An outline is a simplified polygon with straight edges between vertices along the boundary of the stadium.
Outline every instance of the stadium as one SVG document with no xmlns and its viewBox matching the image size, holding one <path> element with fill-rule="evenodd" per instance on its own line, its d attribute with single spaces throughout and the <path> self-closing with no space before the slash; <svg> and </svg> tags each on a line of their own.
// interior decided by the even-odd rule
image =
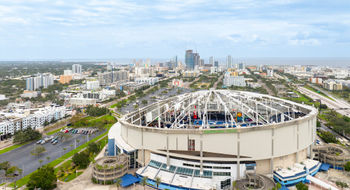
<svg viewBox="0 0 350 190">
<path fill-rule="evenodd" d="M 251 174 L 256 174 L 266 176 L 286 186 L 295 184 L 303 180 L 309 175 L 314 175 L 319 169 L 321 164 L 313 159 L 312 149 L 316 136 L 316 122 L 317 110 L 313 107 L 266 95 L 249 92 L 226 90 L 205 90 L 179 95 L 154 103 L 124 116 L 109 130 L 108 155 L 113 156 L 122 153 L 129 154 L 130 168 L 138 168 L 137 173 L 139 177 L 147 176 L 151 185 L 158 178 L 162 180 L 161 188 L 174 189 L 226 189 L 232 185 L 232 181 L 244 179 Z"/>
</svg>

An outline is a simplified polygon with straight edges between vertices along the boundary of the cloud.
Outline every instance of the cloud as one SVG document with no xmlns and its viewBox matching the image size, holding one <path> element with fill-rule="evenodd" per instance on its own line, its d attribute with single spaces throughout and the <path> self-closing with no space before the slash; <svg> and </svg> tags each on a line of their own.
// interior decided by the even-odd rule
<svg viewBox="0 0 350 190">
<path fill-rule="evenodd" d="M 350 15 L 347 8 L 350 7 L 350 3 L 328 2 L 321 2 L 314 0 L 215 0 L 154 0 L 150 1 L 132 0 L 78 0 L 74 1 L 62 0 L 1 0 L 0 5 L 0 36 L 4 36 L 7 31 L 11 31 L 11 38 L 6 41 L 1 41 L 0 47 L 9 44 L 16 44 L 21 37 L 36 35 L 42 44 L 53 44 L 59 47 L 65 46 L 79 47 L 83 43 L 95 48 L 98 44 L 102 49 L 107 47 L 115 47 L 117 51 L 133 51 L 133 48 L 150 48 L 155 51 L 164 52 L 166 48 L 196 47 L 208 52 L 212 49 L 239 47 L 249 47 L 248 51 L 257 47 L 283 47 L 292 52 L 301 47 L 320 47 L 335 46 L 348 36 L 350 29 Z M 31 37 L 22 42 L 30 45 L 36 43 Z"/>
</svg>

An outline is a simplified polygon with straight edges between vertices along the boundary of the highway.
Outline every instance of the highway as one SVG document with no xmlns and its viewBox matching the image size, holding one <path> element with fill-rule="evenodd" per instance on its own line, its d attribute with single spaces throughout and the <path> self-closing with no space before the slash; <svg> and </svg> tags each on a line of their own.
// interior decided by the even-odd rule
<svg viewBox="0 0 350 190">
<path fill-rule="evenodd" d="M 339 113 L 350 117 L 350 105 L 342 100 L 340 100 L 334 97 L 330 97 L 335 100 L 332 100 L 320 94 L 310 90 L 303 87 L 298 87 L 298 90 L 302 93 L 308 96 L 314 100 L 316 100 L 320 99 L 322 103 L 327 105 L 327 107 L 335 110 Z"/>
</svg>

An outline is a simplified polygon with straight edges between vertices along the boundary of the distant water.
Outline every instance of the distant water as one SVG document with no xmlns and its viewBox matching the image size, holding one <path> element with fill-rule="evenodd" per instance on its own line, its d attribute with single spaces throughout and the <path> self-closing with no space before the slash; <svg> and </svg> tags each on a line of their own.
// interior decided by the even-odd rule
<svg viewBox="0 0 350 190">
<path fill-rule="evenodd" d="M 341 67 L 350 67 L 350 58 L 238 58 L 233 60 L 235 61 L 233 62 L 243 62 L 247 64 L 248 65 L 313 65 L 320 66 Z"/>
<path fill-rule="evenodd" d="M 233 64 L 242 62 L 248 65 L 315 65 L 320 66 L 341 67 L 346 67 L 350 68 L 350 58 L 239 58 L 232 56 L 233 60 Z M 87 63 L 87 62 L 91 63 L 112 62 L 116 64 L 132 64 L 135 59 L 136 61 L 149 59 L 152 65 L 161 62 L 165 62 L 170 60 L 171 58 L 167 59 L 147 58 L 122 58 L 118 59 L 66 59 L 58 60 L 60 59 L 52 60 L 22 60 L 0 61 L 0 64 L 5 63 L 13 63 L 17 64 L 24 63 L 31 63 L 60 62 Z M 226 65 L 226 57 L 214 57 L 215 60 L 218 60 L 220 65 Z M 204 57 L 205 64 L 207 64 L 209 59 Z M 178 60 L 184 62 L 179 56 Z"/>
</svg>

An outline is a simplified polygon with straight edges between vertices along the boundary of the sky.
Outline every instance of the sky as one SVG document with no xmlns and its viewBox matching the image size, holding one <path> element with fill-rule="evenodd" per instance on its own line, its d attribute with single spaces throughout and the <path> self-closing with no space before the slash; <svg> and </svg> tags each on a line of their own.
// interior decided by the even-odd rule
<svg viewBox="0 0 350 190">
<path fill-rule="evenodd" d="M 0 60 L 69 59 L 103 59 L 126 58 L 170 58 L 176 55 L 183 59 L 186 49 L 194 49 L 203 57 L 224 57 L 229 54 L 235 57 L 350 57 L 350 0 L 344 0 L 200 0 L 0 0 Z"/>
</svg>

